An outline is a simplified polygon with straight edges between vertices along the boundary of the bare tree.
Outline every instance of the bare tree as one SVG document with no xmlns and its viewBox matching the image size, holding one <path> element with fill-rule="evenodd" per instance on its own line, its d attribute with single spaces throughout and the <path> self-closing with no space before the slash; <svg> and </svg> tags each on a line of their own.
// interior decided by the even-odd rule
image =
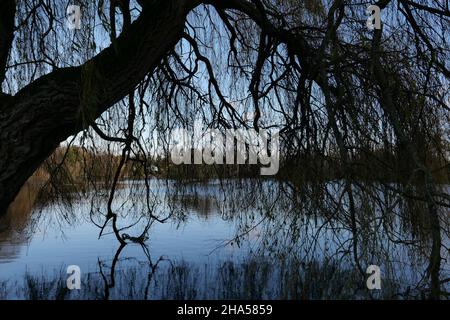
<svg viewBox="0 0 450 320">
<path fill-rule="evenodd" d="M 332 0 L 315 1 L 271 0 L 123 0 L 75 1 L 83 10 L 83 28 L 70 32 L 65 26 L 65 14 L 68 3 L 52 0 L 3 0 L 0 4 L 0 80 L 2 87 L 0 98 L 0 213 L 4 212 L 26 181 L 63 141 L 81 132 L 121 148 L 121 159 L 113 179 L 107 218 L 116 219 L 110 203 L 125 162 L 141 163 L 148 177 L 146 140 L 147 128 L 169 130 L 177 125 L 191 126 L 194 119 L 200 117 L 211 126 L 222 128 L 252 127 L 256 129 L 278 127 L 282 130 L 285 162 L 292 164 L 301 161 L 317 180 L 322 179 L 325 166 L 334 167 L 334 177 L 343 179 L 345 186 L 342 196 L 348 202 L 350 229 L 357 240 L 361 220 L 358 216 L 355 194 L 367 190 L 361 181 L 379 180 L 390 191 L 425 204 L 432 241 L 429 268 L 432 298 L 440 295 L 441 235 L 440 210 L 450 208 L 450 197 L 439 179 L 440 174 L 448 184 L 449 139 L 450 23 L 449 1 L 427 0 L 381 0 L 375 3 L 382 9 L 382 28 L 371 32 L 366 26 L 368 3 L 360 1 Z M 352 251 L 356 261 L 359 254 L 356 240 Z M 254 119 L 249 120 L 243 114 L 253 111 Z"/>
</svg>

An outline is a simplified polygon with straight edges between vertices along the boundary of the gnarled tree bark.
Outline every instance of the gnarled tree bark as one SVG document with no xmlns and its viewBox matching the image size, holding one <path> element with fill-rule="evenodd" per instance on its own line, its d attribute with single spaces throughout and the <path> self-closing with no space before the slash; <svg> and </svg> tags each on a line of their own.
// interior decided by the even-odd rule
<svg viewBox="0 0 450 320">
<path fill-rule="evenodd" d="M 148 5 L 144 5 L 142 13 L 126 32 L 122 33 L 112 45 L 81 66 L 59 69 L 42 77 L 20 90 L 15 96 L 0 95 L 0 215 L 4 213 L 22 186 L 46 158 L 50 156 L 60 143 L 69 137 L 88 127 L 105 111 L 125 96 L 150 72 L 156 67 L 165 54 L 169 52 L 181 38 L 188 12 L 199 3 L 194 0 L 170 0 L 166 1 L 151 1 Z M 12 42 L 12 32 L 8 35 L 10 25 L 2 18 L 0 33 L 0 63 L 6 64 L 4 56 Z M 2 15 L 11 14 L 14 18 L 14 7 L 4 11 L 13 1 L 2 1 L 0 11 Z"/>
</svg>

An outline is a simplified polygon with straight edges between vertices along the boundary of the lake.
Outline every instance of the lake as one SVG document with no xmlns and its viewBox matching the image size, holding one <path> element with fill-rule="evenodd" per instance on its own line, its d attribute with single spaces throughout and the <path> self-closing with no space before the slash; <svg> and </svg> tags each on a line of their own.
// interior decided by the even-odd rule
<svg viewBox="0 0 450 320">
<path fill-rule="evenodd" d="M 0 299 L 7 299 L 410 299 L 427 297 L 430 286 L 427 271 L 430 260 L 430 237 L 420 223 L 407 217 L 422 208 L 390 196 L 388 189 L 375 186 L 372 191 L 378 193 L 380 201 L 370 201 L 357 192 L 358 213 L 357 218 L 358 232 L 356 236 L 348 215 L 346 200 L 341 197 L 343 184 L 339 181 L 324 183 L 320 198 L 314 185 L 302 190 L 288 184 L 271 180 L 257 181 L 249 179 L 180 184 L 176 182 L 152 179 L 149 193 L 143 181 L 125 181 L 118 190 L 112 207 L 117 215 L 117 226 L 128 245 L 120 245 L 109 221 L 99 238 L 107 210 L 108 191 L 102 190 L 51 202 L 37 202 L 26 205 L 27 196 L 21 200 L 24 204 L 0 220 Z M 441 220 L 441 264 L 438 276 L 442 281 L 442 290 L 449 292 L 448 280 L 450 276 L 448 228 L 448 212 L 443 212 Z M 368 290 L 366 269 L 370 265 L 380 266 L 382 283 L 381 290 Z M 68 290 L 66 268 L 71 265 L 79 266 L 81 273 L 81 289 Z M 140 235 L 142 241 L 133 240 Z"/>
</svg>

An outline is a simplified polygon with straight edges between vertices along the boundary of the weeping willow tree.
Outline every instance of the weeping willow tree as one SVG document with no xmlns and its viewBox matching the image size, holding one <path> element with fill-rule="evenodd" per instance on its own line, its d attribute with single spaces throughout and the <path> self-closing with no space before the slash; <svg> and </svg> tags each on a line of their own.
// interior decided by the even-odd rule
<svg viewBox="0 0 450 320">
<path fill-rule="evenodd" d="M 433 0 L 381 0 L 375 3 L 338 0 L 297 1 L 287 0 L 115 0 L 105 1 L 3 0 L 0 4 L 0 163 L 0 214 L 4 212 L 27 180 L 54 152 L 61 143 L 84 145 L 88 151 L 77 154 L 82 158 L 97 154 L 105 165 L 104 178 L 110 191 L 106 221 L 117 219 L 112 202 L 123 172 L 131 167 L 141 172 L 148 188 L 151 175 L 151 155 L 154 150 L 153 132 L 166 133 L 177 127 L 193 128 L 195 120 L 201 119 L 210 128 L 224 129 L 251 128 L 256 130 L 277 128 L 281 131 L 283 167 L 280 175 L 287 176 L 289 189 L 294 192 L 293 201 L 300 201 L 307 196 L 316 201 L 318 207 L 329 201 L 326 181 L 339 180 L 342 184 L 338 200 L 332 200 L 336 210 L 327 211 L 329 215 L 338 217 L 338 210 L 346 212 L 345 221 L 355 240 L 351 249 L 356 261 L 361 250 L 356 240 L 362 237 L 361 229 L 370 224 L 361 203 L 379 205 L 383 213 L 392 212 L 403 202 L 401 213 L 425 222 L 430 245 L 428 270 L 431 296 L 437 299 L 441 295 L 442 233 L 446 234 L 450 201 L 448 192 L 450 96 L 449 89 L 450 73 L 449 58 L 450 20 L 449 1 Z M 71 4 L 80 5 L 82 14 L 81 29 L 72 31 L 67 26 L 66 8 Z M 382 28 L 373 30 L 367 28 L 367 6 L 377 4 L 382 10 Z M 67 160 L 69 151 L 58 156 L 57 167 L 48 169 L 52 180 L 71 175 L 62 173 L 62 166 Z M 151 201 L 147 200 L 147 207 L 152 219 L 162 222 L 166 219 L 153 214 Z M 93 160 L 83 167 L 86 177 L 93 177 Z M 170 143 L 164 139 L 159 140 L 166 151 Z M 126 241 L 114 226 L 121 244 Z M 389 201 L 387 193 L 396 200 Z"/>
</svg>

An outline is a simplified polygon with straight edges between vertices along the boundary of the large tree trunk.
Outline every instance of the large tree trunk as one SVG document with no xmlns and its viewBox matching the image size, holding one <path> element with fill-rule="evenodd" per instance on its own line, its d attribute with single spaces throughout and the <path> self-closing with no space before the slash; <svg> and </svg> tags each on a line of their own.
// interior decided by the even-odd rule
<svg viewBox="0 0 450 320">
<path fill-rule="evenodd" d="M 24 183 L 61 142 L 87 127 L 106 110 L 125 96 L 150 72 L 158 65 L 164 55 L 168 53 L 181 38 L 187 13 L 197 4 L 195 0 L 172 0 L 168 1 L 153 1 L 151 5 L 144 7 L 140 17 L 117 39 L 115 43 L 81 66 L 60 69 L 40 78 L 22 89 L 14 96 L 0 95 L 0 215 L 4 213 Z"/>
<path fill-rule="evenodd" d="M 0 216 L 4 213 L 25 182 L 62 141 L 88 127 L 105 111 L 125 96 L 149 73 L 159 64 L 161 60 L 174 46 L 181 39 L 187 14 L 201 3 L 213 5 L 224 8 L 238 9 L 252 17 L 258 24 L 269 29 L 270 33 L 276 33 L 273 27 L 269 26 L 255 6 L 246 1 L 232 0 L 138 0 L 143 9 L 138 19 L 114 41 L 112 45 L 81 66 L 56 70 L 24 87 L 14 96 L 8 96 L 0 92 Z M 0 85 L 4 80 L 7 57 L 12 42 L 14 30 L 15 0 L 0 0 Z M 291 45 L 305 50 L 304 43 L 285 38 L 283 32 L 275 34 Z"/>
</svg>

